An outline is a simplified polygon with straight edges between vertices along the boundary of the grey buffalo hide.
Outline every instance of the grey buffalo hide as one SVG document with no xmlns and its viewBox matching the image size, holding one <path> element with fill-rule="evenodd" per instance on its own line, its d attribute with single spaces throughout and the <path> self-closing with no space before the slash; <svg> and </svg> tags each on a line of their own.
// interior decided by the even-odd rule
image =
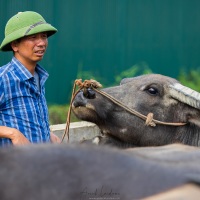
<svg viewBox="0 0 200 200">
<path fill-rule="evenodd" d="M 120 85 L 113 87 L 105 88 L 101 91 L 105 94 L 113 97 L 127 107 L 145 116 L 149 116 L 145 120 L 135 114 L 130 113 L 120 105 L 110 100 L 108 97 L 90 89 L 87 95 L 82 91 L 78 93 L 73 102 L 73 112 L 79 119 L 95 123 L 101 129 L 102 136 L 95 139 L 91 142 L 101 145 L 105 145 L 116 146 L 122 148 L 132 147 L 159 146 L 174 143 L 181 143 L 193 146 L 200 146 L 200 93 L 189 88 L 181 84 L 176 80 L 166 76 L 155 74 L 150 74 L 137 77 L 124 79 L 122 80 Z M 152 123 L 152 119 L 161 121 L 163 124 Z M 178 125 L 173 126 L 165 124 L 168 123 L 185 124 L 180 126 Z"/>
<path fill-rule="evenodd" d="M 0 149 L 0 200 L 74 200 L 105 199 L 132 200 L 145 198 L 183 185 L 187 183 L 191 183 L 200 184 L 200 148 L 183 145 L 168 145 L 161 147 L 147 147 L 124 150 L 119 150 L 114 148 L 85 145 L 44 145 L 33 145 L 22 147 L 17 147 Z"/>
</svg>

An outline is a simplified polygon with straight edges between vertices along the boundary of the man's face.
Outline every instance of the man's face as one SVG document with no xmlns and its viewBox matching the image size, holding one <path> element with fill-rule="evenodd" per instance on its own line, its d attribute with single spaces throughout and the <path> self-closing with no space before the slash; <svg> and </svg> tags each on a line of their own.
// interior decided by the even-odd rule
<svg viewBox="0 0 200 200">
<path fill-rule="evenodd" d="M 36 34 L 24 37 L 17 41 L 11 43 L 13 44 L 11 45 L 13 49 L 15 57 L 25 65 L 28 63 L 36 63 L 41 60 L 42 60 L 43 57 L 45 52 L 48 45 L 47 34 L 45 33 L 40 33 Z"/>
</svg>

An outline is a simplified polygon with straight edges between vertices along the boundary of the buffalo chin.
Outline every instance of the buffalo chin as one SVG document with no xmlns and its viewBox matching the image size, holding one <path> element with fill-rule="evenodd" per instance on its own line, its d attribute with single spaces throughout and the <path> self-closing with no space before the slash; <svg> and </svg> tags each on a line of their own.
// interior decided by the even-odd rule
<svg viewBox="0 0 200 200">
<path fill-rule="evenodd" d="M 97 116 L 96 112 L 92 109 L 85 107 L 82 106 L 76 107 L 73 106 L 72 109 L 73 112 L 77 118 L 81 120 L 88 121 L 95 123 L 97 122 Z"/>
</svg>

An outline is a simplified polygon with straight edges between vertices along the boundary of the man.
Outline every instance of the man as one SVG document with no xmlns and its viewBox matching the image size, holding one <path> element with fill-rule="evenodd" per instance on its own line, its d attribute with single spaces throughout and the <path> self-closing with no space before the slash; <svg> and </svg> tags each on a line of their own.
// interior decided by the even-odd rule
<svg viewBox="0 0 200 200">
<path fill-rule="evenodd" d="M 57 29 L 47 23 L 41 15 L 35 12 L 29 11 L 20 12 L 13 16 L 7 23 L 5 29 L 5 37 L 0 47 L 0 51 L 13 51 L 13 55 L 12 61 L 0 68 L 0 146 L 23 145 L 33 143 L 60 142 L 60 140 L 57 136 L 50 132 L 48 110 L 45 97 L 45 91 L 44 84 L 48 76 L 48 74 L 38 63 L 44 56 L 48 43 L 48 37 L 56 33 Z"/>
</svg>

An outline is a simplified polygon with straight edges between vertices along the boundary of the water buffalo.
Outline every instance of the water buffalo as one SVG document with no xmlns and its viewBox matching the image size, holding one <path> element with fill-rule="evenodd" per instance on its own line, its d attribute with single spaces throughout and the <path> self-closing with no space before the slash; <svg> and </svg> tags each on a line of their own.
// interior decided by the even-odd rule
<svg viewBox="0 0 200 200">
<path fill-rule="evenodd" d="M 16 147 L 0 149 L 0 156 L 1 160 L 0 171 L 0 200 L 34 200 L 38 199 L 43 200 L 83 200 L 100 199 L 131 200 L 144 198 L 182 186 L 184 191 L 177 190 L 180 198 L 170 198 L 173 199 L 184 199 L 188 194 L 191 200 L 195 196 L 194 188 L 199 193 L 198 185 L 200 182 L 200 148 L 178 144 L 169 145 L 160 147 L 150 147 L 136 148 L 125 150 L 120 150 L 116 148 L 110 148 L 108 147 L 102 148 L 98 146 L 90 145 L 46 145 L 33 145 L 22 147 Z M 186 189 L 184 185 L 189 183 L 193 185 L 194 190 Z"/>
<path fill-rule="evenodd" d="M 94 143 L 103 144 L 108 144 L 124 148 L 125 147 L 157 146 L 175 143 L 181 143 L 196 146 L 200 146 L 200 94 L 197 92 L 181 84 L 175 79 L 161 75 L 155 74 L 149 74 L 136 77 L 123 79 L 119 86 L 102 89 L 102 91 L 110 95 L 128 107 L 146 116 L 163 122 L 182 123 L 186 125 L 178 126 L 164 125 L 156 124 L 156 126 L 147 126 L 148 119 L 145 121 L 139 117 L 128 112 L 123 108 L 104 96 L 98 93 L 95 94 L 93 90 L 89 89 L 88 91 L 89 95 L 84 95 L 84 92 L 79 92 L 73 103 L 73 111 L 79 119 L 96 123 L 101 130 L 102 135 L 93 140 Z"/>
</svg>

